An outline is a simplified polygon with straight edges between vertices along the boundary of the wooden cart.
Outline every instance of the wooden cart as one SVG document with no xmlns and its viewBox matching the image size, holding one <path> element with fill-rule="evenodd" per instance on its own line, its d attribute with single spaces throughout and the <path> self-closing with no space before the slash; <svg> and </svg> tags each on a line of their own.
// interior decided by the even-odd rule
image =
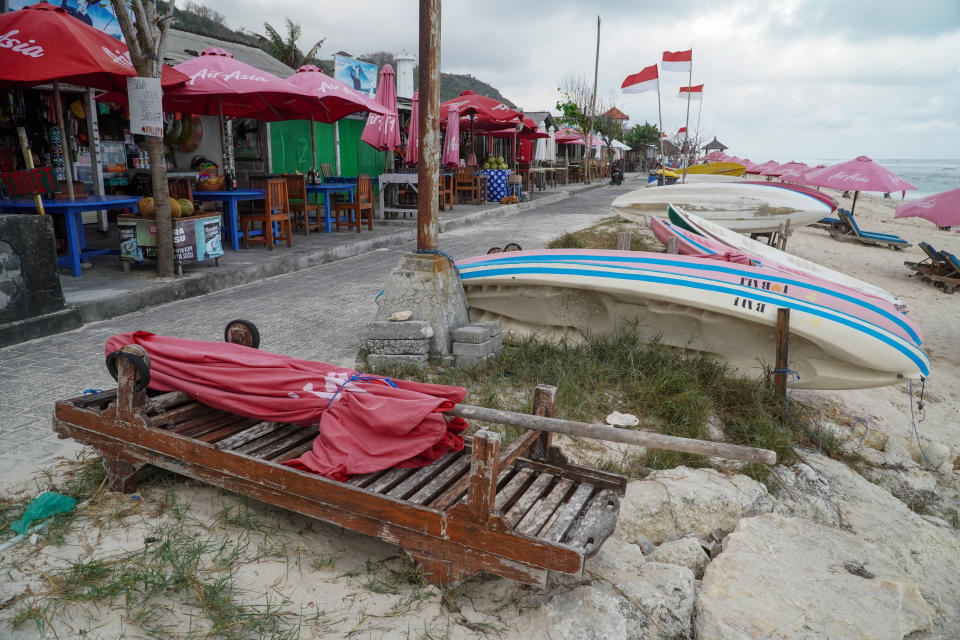
<svg viewBox="0 0 960 640">
<path fill-rule="evenodd" d="M 402 546 L 421 566 L 428 581 L 446 587 L 454 586 L 478 572 L 487 572 L 530 584 L 544 585 L 549 571 L 580 575 L 586 559 L 595 554 L 614 529 L 627 478 L 571 463 L 551 442 L 552 432 L 575 427 L 579 435 L 769 462 L 772 452 L 553 419 L 557 389 L 542 384 L 535 389 L 532 416 L 459 404 L 451 413 L 468 418 L 533 427 L 502 448 L 499 434 L 481 429 L 460 452 L 453 452 L 421 469 L 392 469 L 354 477 L 342 483 L 279 464 L 310 449 L 317 429 L 245 418 L 207 406 L 180 392 L 158 394 L 144 391 L 149 374 L 149 358 L 142 347 L 129 344 L 115 361 L 119 389 L 57 402 L 53 422 L 54 431 L 100 451 L 114 491 L 133 492 L 139 472 L 152 465 Z M 257 339 L 243 325 L 226 333 L 236 341 L 256 347 Z"/>
</svg>

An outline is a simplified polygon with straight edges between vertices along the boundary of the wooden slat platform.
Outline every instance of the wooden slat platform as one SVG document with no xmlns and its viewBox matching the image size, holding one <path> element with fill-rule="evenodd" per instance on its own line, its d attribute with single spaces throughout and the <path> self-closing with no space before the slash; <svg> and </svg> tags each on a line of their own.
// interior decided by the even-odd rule
<svg viewBox="0 0 960 640">
<path fill-rule="evenodd" d="M 478 571 L 488 571 L 525 582 L 542 583 L 548 570 L 576 573 L 614 529 L 625 478 L 572 464 L 548 445 L 551 456 L 524 457 L 524 451 L 538 441 L 537 432 L 530 432 L 500 453 L 499 437 L 484 431 L 477 435 L 487 444 L 476 450 L 469 438 L 463 451 L 448 453 L 430 465 L 418 469 L 394 468 L 355 476 L 341 483 L 280 465 L 311 449 L 317 428 L 255 420 L 210 408 L 179 392 L 147 395 L 132 392 L 132 378 L 124 380 L 125 362 L 121 361 L 121 390 L 58 402 L 54 430 L 100 449 L 116 489 L 131 489 L 136 472 L 149 463 L 400 544 L 418 560 L 431 580 L 449 586 Z M 488 512 L 469 503 L 477 488 L 484 468 L 491 469 Z"/>
</svg>

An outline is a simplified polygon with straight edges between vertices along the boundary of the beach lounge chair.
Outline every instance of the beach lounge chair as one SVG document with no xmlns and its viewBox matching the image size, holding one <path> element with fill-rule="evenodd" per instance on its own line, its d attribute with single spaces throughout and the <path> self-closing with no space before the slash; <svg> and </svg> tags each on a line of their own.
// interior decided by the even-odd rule
<svg viewBox="0 0 960 640">
<path fill-rule="evenodd" d="M 581 575 L 585 560 L 596 553 L 615 528 L 626 477 L 571 463 L 551 441 L 554 432 L 773 464 L 776 458 L 773 452 L 717 442 L 707 442 L 555 419 L 556 388 L 540 384 L 534 392 L 533 416 L 459 404 L 447 413 L 471 420 L 514 425 L 527 430 L 501 448 L 499 435 L 484 429 L 467 439 L 463 451 L 452 451 L 425 467 L 393 469 L 353 476 L 343 483 L 280 464 L 310 450 L 317 433 L 315 428 L 263 421 L 218 410 L 178 391 L 161 393 L 148 389 L 151 361 L 142 345 L 128 344 L 107 358 L 119 388 L 56 402 L 52 427 L 62 437 L 69 437 L 100 451 L 112 490 L 132 492 L 141 473 L 151 465 L 399 545 L 422 566 L 426 580 L 449 588 L 482 571 L 530 584 L 545 585 L 549 570 Z M 247 321 L 233 321 L 224 332 L 228 341 L 256 348 L 259 332 Z"/>
<path fill-rule="evenodd" d="M 960 285 L 960 260 L 954 254 L 941 250 L 940 254 L 944 259 L 946 263 L 944 270 L 938 273 L 932 273 L 927 275 L 924 279 L 928 279 L 938 285 L 942 285 L 945 293 L 952 294 Z"/>
<path fill-rule="evenodd" d="M 928 257 L 919 262 L 909 261 L 905 261 L 904 265 L 916 272 L 910 276 L 917 275 L 928 276 L 932 273 L 939 273 L 949 268 L 948 264 L 940 252 L 927 242 L 920 242 L 918 245 Z"/>
<path fill-rule="evenodd" d="M 856 241 L 862 244 L 888 246 L 896 250 L 901 250 L 912 246 L 909 242 L 894 234 L 867 232 L 860 229 L 853 215 L 845 210 L 837 209 L 842 224 L 841 228 L 830 228 L 829 233 L 834 239 L 842 241 Z"/>
</svg>

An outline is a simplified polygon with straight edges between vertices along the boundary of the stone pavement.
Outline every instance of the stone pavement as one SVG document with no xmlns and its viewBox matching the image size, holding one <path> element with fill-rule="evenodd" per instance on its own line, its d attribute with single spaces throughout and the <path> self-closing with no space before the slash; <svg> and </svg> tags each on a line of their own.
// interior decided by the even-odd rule
<svg viewBox="0 0 960 640">
<path fill-rule="evenodd" d="M 78 447 L 69 440 L 60 441 L 49 427 L 54 400 L 80 395 L 87 388 L 106 389 L 115 385 L 104 367 L 103 344 L 113 334 L 140 329 L 179 337 L 215 341 L 222 340 L 225 323 L 238 318 L 252 320 L 260 329 L 263 350 L 353 367 L 365 322 L 375 317 L 375 298 L 403 252 L 415 249 L 413 242 L 402 246 L 377 250 L 355 257 L 184 300 L 179 301 L 88 324 L 76 330 L 0 349 L 0 488 L 22 479 L 60 455 L 71 455 Z M 577 230 L 611 215 L 610 203 L 617 195 L 639 187 L 641 178 L 633 178 L 620 187 L 605 186 L 529 211 L 521 211 L 480 225 L 447 231 L 440 235 L 440 249 L 457 259 L 485 253 L 489 247 L 515 242 L 526 248 L 540 248 L 563 232 Z"/>
</svg>

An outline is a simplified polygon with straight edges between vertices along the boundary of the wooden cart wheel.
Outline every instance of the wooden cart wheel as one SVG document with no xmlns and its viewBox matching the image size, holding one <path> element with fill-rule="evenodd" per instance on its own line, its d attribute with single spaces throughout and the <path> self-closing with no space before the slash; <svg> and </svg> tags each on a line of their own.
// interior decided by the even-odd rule
<svg viewBox="0 0 960 640">
<path fill-rule="evenodd" d="M 258 329 L 252 322 L 242 319 L 238 319 L 228 323 L 225 327 L 224 332 L 224 341 L 256 349 L 260 347 L 260 335 Z"/>
<path fill-rule="evenodd" d="M 520 245 L 516 243 L 510 243 L 505 245 L 503 249 L 504 253 L 505 252 L 523 251 Z"/>
<path fill-rule="evenodd" d="M 489 254 L 493 254 L 503 252 L 503 251 L 504 250 L 499 247 L 492 247 L 485 253 Z"/>
</svg>

